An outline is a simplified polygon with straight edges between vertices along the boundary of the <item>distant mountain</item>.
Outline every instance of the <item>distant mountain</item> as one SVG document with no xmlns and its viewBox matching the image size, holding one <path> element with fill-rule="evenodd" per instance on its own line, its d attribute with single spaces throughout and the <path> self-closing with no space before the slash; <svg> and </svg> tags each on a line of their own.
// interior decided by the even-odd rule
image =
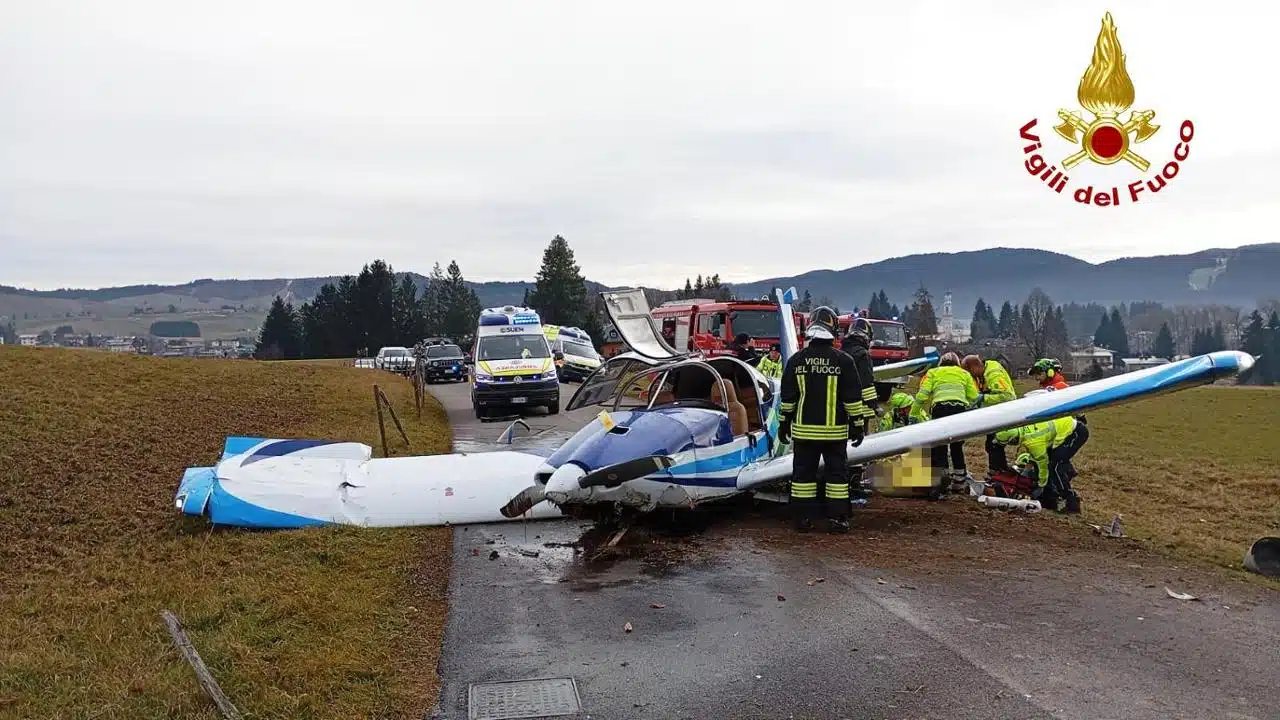
<svg viewBox="0 0 1280 720">
<path fill-rule="evenodd" d="M 1001 248 L 967 252 L 913 255 L 840 270 L 817 270 L 795 276 L 774 278 L 733 286 L 739 298 L 765 295 L 770 288 L 795 286 L 799 292 L 808 290 L 815 299 L 827 296 L 843 310 L 866 306 L 873 292 L 884 289 L 891 301 L 903 307 L 922 284 L 929 289 L 939 307 L 944 293 L 951 292 L 956 316 L 969 316 L 978 297 L 997 305 L 1006 300 L 1020 302 L 1038 285 L 1057 302 L 1095 302 L 1106 305 L 1145 300 L 1171 304 L 1226 304 L 1251 308 L 1260 302 L 1280 295 L 1280 242 L 1229 249 L 1211 249 L 1187 255 L 1128 258 L 1093 264 L 1062 254 L 1042 250 Z"/>
<path fill-rule="evenodd" d="M 931 291 L 939 310 L 944 292 L 952 292 L 955 316 L 967 317 L 979 296 L 997 306 L 1005 300 L 1021 302 L 1036 285 L 1044 289 L 1057 302 L 1095 302 L 1107 305 L 1144 300 L 1173 304 L 1230 304 L 1248 308 L 1280 294 L 1280 242 L 1229 249 L 1211 249 L 1192 254 L 1120 259 L 1095 265 L 1060 253 L 1031 249 L 998 248 L 968 252 L 913 255 L 839 270 L 815 270 L 796 276 L 772 278 L 733 286 L 738 297 L 760 297 L 774 287 L 794 287 L 817 298 L 828 297 L 844 311 L 866 304 L 872 293 L 884 289 L 892 302 L 904 307 L 921 284 Z M 65 323 L 94 332 L 127 332 L 146 318 L 189 316 L 223 334 L 251 332 L 277 294 L 298 305 L 314 296 L 323 283 L 339 281 L 338 276 L 287 279 L 203 279 L 179 285 L 140 285 L 95 289 L 27 290 L 0 285 L 0 317 L 13 317 L 21 330 L 51 328 Z M 521 303 L 531 281 L 470 283 L 485 307 Z M 418 273 L 408 273 L 422 287 L 427 279 Z M 671 287 L 681 286 L 685 278 L 671 278 Z M 590 291 L 607 289 L 591 281 Z"/>
</svg>

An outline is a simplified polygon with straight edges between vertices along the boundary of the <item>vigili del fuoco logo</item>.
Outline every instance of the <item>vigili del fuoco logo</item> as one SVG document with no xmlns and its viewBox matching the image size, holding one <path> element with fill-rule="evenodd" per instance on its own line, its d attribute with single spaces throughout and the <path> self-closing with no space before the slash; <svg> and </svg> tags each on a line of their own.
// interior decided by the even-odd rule
<svg viewBox="0 0 1280 720">
<path fill-rule="evenodd" d="M 1024 149 L 1026 171 L 1061 195 L 1068 189 L 1069 172 L 1086 159 L 1104 167 L 1124 163 L 1146 176 L 1126 185 L 1123 191 L 1117 186 L 1076 184 L 1071 195 L 1077 203 L 1105 207 L 1137 202 L 1164 189 L 1179 173 L 1181 163 L 1187 159 L 1194 130 L 1192 120 L 1184 120 L 1178 128 L 1179 141 L 1171 159 L 1156 172 L 1150 173 L 1151 163 L 1133 148 L 1157 134 L 1161 126 L 1152 123 L 1156 114 L 1152 109 L 1131 110 L 1126 120 L 1119 117 L 1135 103 L 1135 88 L 1125 66 L 1125 59 L 1111 14 L 1106 13 L 1096 42 L 1091 61 L 1078 86 L 1077 100 L 1092 119 L 1085 119 L 1078 110 L 1059 109 L 1057 116 L 1062 122 L 1053 128 L 1057 134 L 1080 149 L 1060 161 L 1061 169 L 1040 153 L 1048 154 L 1035 131 L 1038 119 L 1033 118 L 1020 129 L 1020 136 L 1027 144 Z"/>
</svg>

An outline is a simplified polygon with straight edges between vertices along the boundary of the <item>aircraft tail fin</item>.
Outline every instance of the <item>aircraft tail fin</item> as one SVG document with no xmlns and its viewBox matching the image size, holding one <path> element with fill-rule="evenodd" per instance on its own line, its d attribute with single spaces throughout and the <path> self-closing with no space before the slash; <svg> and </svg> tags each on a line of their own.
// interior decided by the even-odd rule
<svg viewBox="0 0 1280 720">
<path fill-rule="evenodd" d="M 774 292 L 775 299 L 779 307 L 779 341 L 781 353 L 781 360 L 784 366 L 798 350 L 798 334 L 793 313 L 793 305 L 796 300 L 796 290 L 794 286 L 784 291 L 775 287 Z"/>
</svg>

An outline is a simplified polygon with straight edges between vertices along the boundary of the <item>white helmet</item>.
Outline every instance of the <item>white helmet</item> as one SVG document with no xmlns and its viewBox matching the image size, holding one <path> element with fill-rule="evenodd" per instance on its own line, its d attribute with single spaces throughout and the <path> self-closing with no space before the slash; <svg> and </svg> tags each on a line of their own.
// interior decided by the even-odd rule
<svg viewBox="0 0 1280 720">
<path fill-rule="evenodd" d="M 836 329 L 838 325 L 838 319 L 835 313 L 830 307 L 820 306 L 812 311 L 809 316 L 804 336 L 811 339 L 834 340 L 836 336 Z"/>
</svg>

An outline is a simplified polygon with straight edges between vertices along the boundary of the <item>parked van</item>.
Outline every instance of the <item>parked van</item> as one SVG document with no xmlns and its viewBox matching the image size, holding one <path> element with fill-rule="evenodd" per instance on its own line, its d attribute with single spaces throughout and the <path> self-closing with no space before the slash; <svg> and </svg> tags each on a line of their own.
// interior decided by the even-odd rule
<svg viewBox="0 0 1280 720">
<path fill-rule="evenodd" d="M 554 325 L 543 325 L 543 330 L 552 350 L 560 380 L 564 382 L 576 381 L 580 382 L 590 375 L 601 363 L 601 359 L 589 334 L 579 328 Z"/>
<path fill-rule="evenodd" d="M 474 349 L 474 365 L 472 375 L 472 405 L 477 418 L 486 418 L 492 409 L 515 409 L 539 405 L 545 406 L 550 414 L 558 414 L 560 407 L 560 386 L 552 352 L 536 312 L 524 307 L 506 306 L 484 310 L 479 316 Z"/>
</svg>

